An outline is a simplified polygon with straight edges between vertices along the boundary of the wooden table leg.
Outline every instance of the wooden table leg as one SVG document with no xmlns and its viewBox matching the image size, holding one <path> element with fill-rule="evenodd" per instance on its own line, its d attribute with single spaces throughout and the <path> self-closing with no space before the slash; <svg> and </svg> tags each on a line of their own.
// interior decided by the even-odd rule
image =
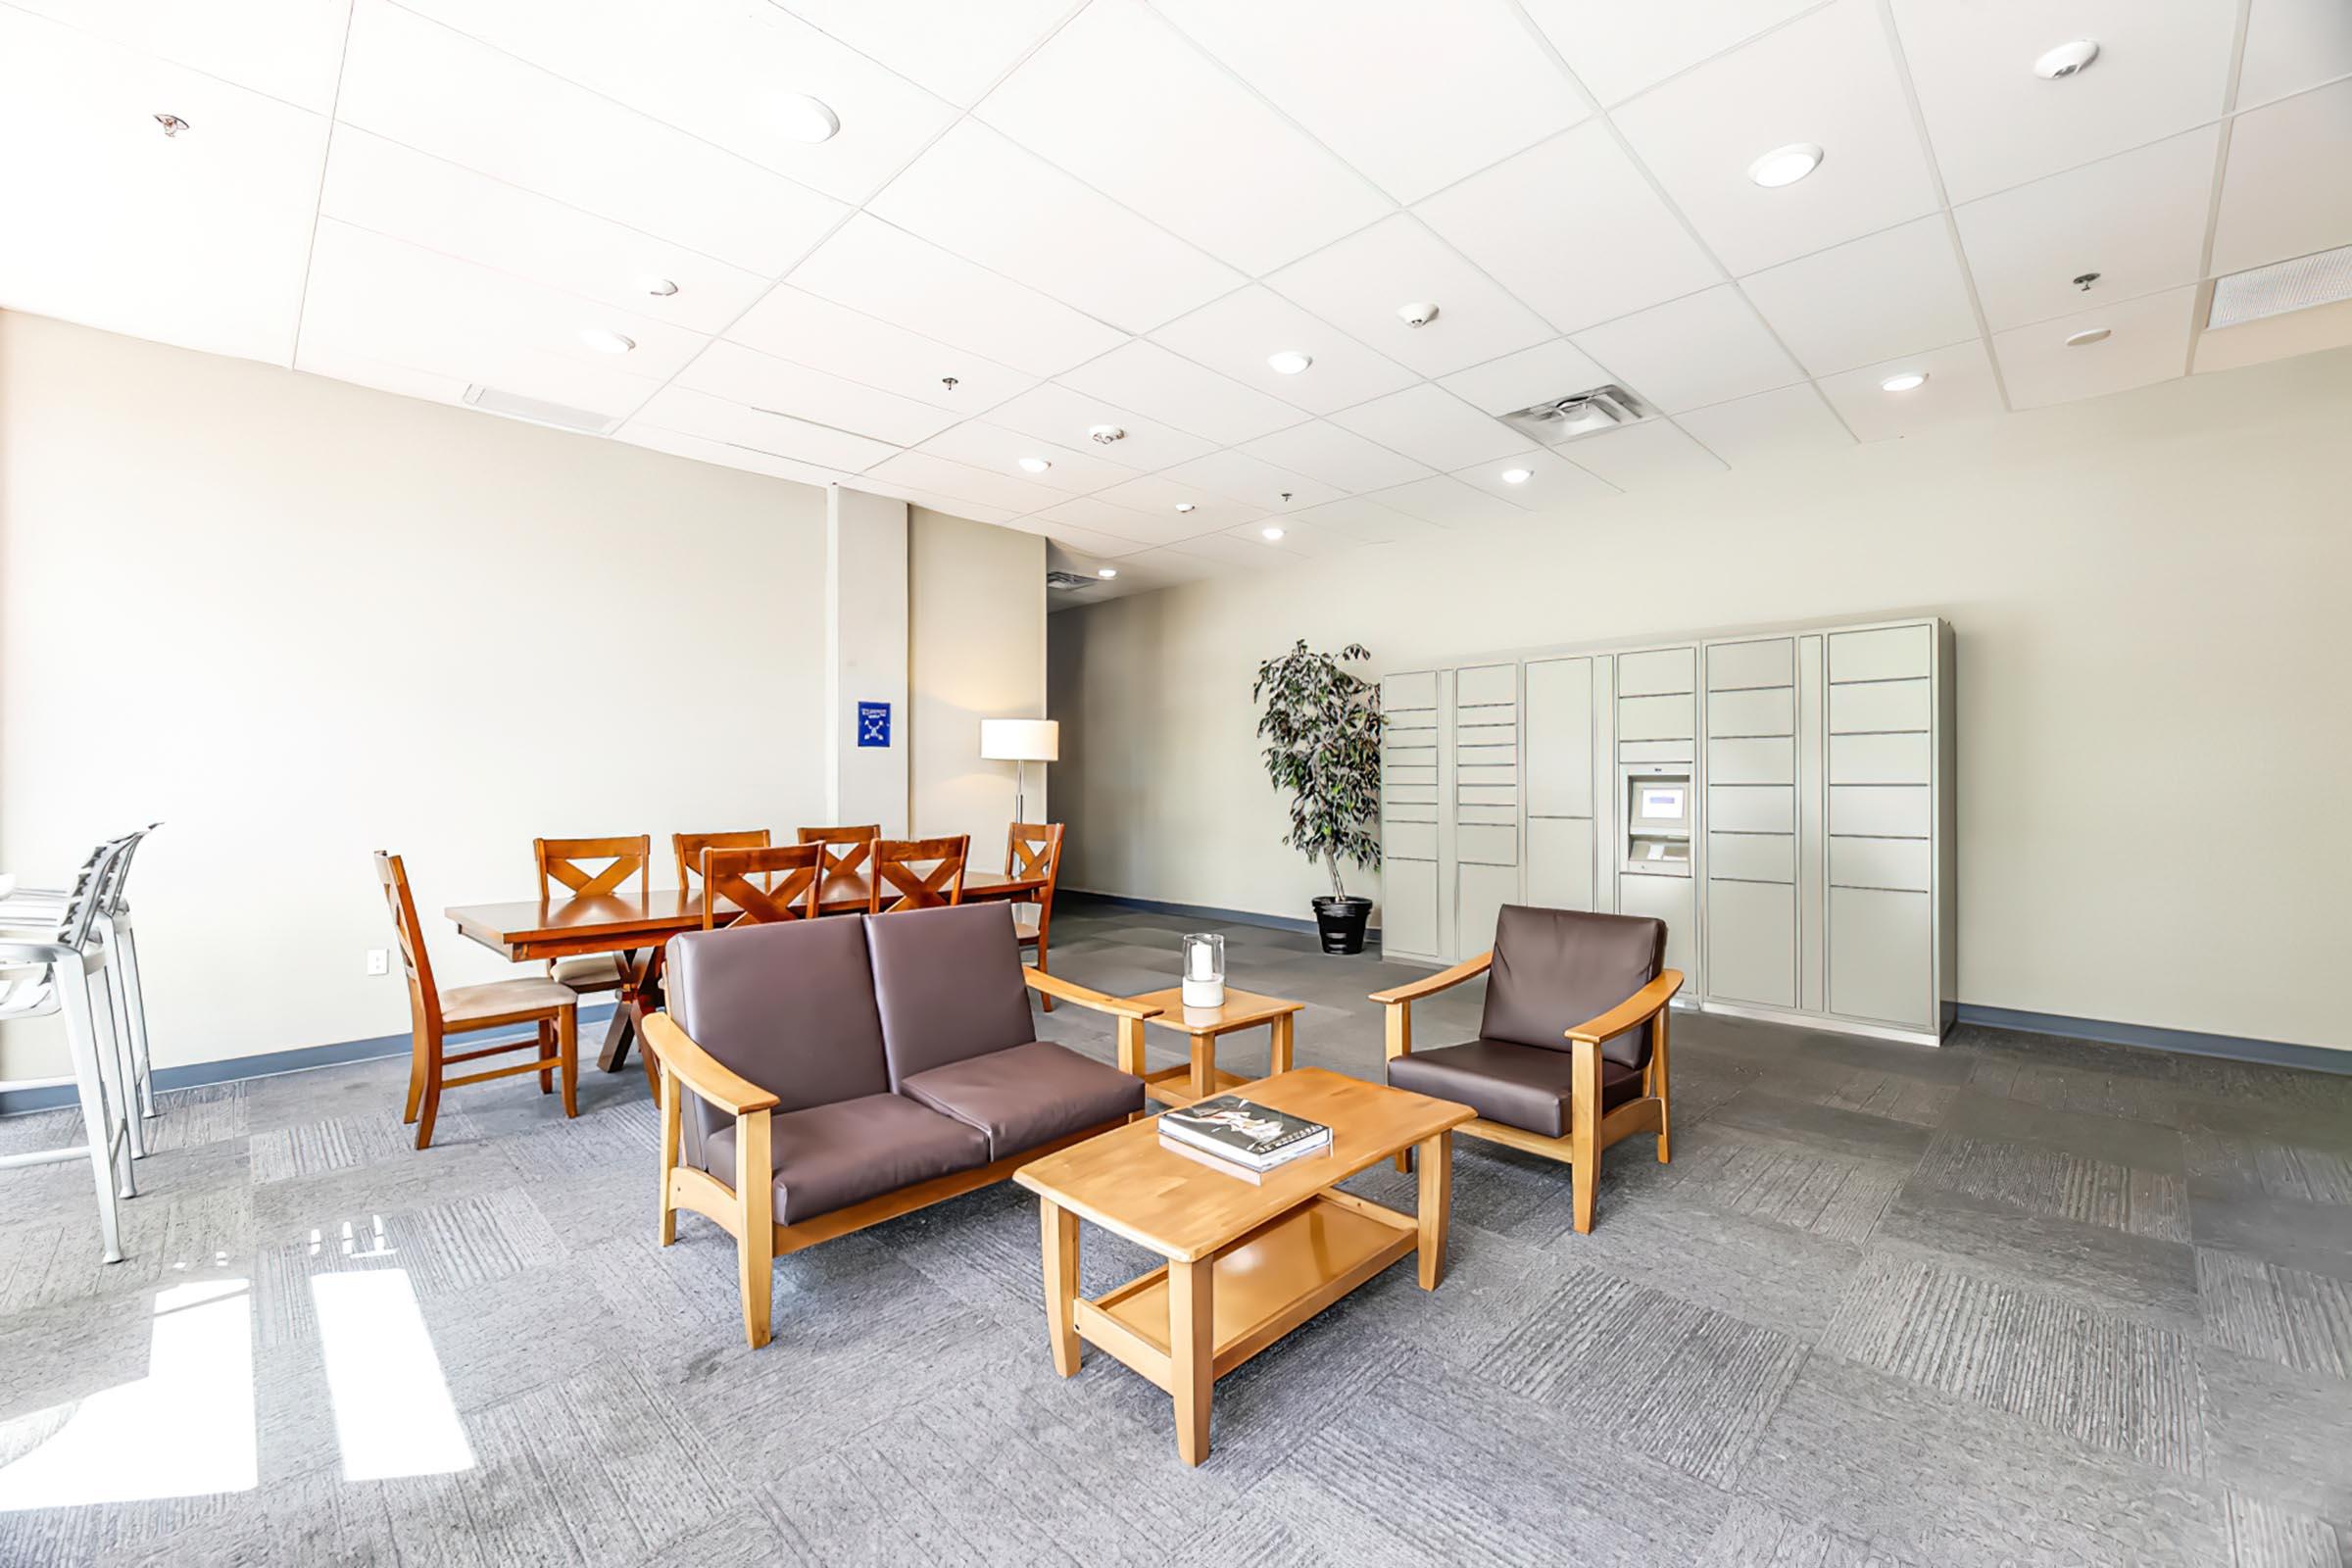
<svg viewBox="0 0 2352 1568">
<path fill-rule="evenodd" d="M 1078 1216 L 1048 1199 L 1040 1199 L 1044 1285 L 1048 1324 L 1055 1372 L 1065 1378 L 1078 1372 L 1081 1355 L 1080 1341 L 1074 1325 L 1074 1302 L 1077 1292 L 1079 1249 Z"/>
<path fill-rule="evenodd" d="M 1194 1034 L 1190 1042 L 1190 1090 L 1196 1100 L 1206 1098 L 1216 1093 L 1214 1055 L 1215 1039 L 1213 1035 Z"/>
<path fill-rule="evenodd" d="M 636 1027 L 631 1004 L 640 976 L 631 961 L 631 955 L 625 952 L 615 955 L 623 972 L 623 984 L 615 996 L 615 1004 L 599 1059 L 599 1066 L 608 1073 L 618 1072 L 625 1062 L 627 1050 Z"/>
<path fill-rule="evenodd" d="M 1172 1396 L 1180 1458 L 1188 1465 L 1200 1465 L 1208 1454 L 1211 1405 L 1214 1378 L 1213 1312 L 1213 1259 L 1204 1258 L 1195 1262 L 1171 1261 L 1168 1268 Z"/>
<path fill-rule="evenodd" d="M 1418 1145 L 1418 1190 L 1417 1199 L 1419 1285 L 1425 1290 L 1435 1290 L 1444 1278 L 1448 1231 L 1450 1197 L 1450 1134 L 1442 1132 Z"/>
<path fill-rule="evenodd" d="M 1292 1071 L 1295 1014 L 1285 1013 L 1274 1018 L 1270 1026 L 1271 1037 L 1269 1070 L 1270 1076 Z"/>
</svg>

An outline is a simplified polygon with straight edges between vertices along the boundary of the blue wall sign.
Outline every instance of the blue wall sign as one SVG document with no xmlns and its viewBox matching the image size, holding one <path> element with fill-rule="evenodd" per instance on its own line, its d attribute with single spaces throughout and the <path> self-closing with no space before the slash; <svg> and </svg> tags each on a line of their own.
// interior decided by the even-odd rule
<svg viewBox="0 0 2352 1568">
<path fill-rule="evenodd" d="M 860 748 L 888 748 L 891 743 L 891 707 L 889 703 L 859 702 L 858 708 L 857 745 Z"/>
</svg>

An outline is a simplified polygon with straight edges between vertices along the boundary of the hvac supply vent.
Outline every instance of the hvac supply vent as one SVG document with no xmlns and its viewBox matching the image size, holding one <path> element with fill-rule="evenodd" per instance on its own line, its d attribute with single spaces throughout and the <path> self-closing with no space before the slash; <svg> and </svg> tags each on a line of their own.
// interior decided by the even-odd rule
<svg viewBox="0 0 2352 1568">
<path fill-rule="evenodd" d="M 1655 416 L 1656 411 L 1630 391 L 1614 384 L 1546 401 L 1501 416 L 1502 421 L 1548 445 L 1560 444 L 1584 436 L 1640 422 Z"/>
<path fill-rule="evenodd" d="M 2352 298 L 2352 247 L 2343 247 L 2223 276 L 2216 279 L 2207 325 L 2216 329 Z"/>
<path fill-rule="evenodd" d="M 464 397 L 466 405 L 504 416 L 558 428 L 601 435 L 608 434 L 621 421 L 616 416 L 529 397 L 480 385 L 469 385 Z"/>
<path fill-rule="evenodd" d="M 1050 569 L 1046 575 L 1046 585 L 1049 591 L 1067 592 L 1094 586 L 1096 579 L 1059 569 Z"/>
</svg>

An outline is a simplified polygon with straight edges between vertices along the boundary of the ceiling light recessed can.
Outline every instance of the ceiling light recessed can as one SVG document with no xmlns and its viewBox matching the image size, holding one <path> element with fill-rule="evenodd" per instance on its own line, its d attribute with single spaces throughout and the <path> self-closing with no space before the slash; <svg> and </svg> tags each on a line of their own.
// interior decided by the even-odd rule
<svg viewBox="0 0 2352 1568">
<path fill-rule="evenodd" d="M 1018 467 L 1031 474 L 1041 474 L 1049 470 L 1053 466 L 1049 460 L 1034 456 L 1025 456 L 1018 459 Z"/>
<path fill-rule="evenodd" d="M 679 286 L 673 279 L 654 274 L 644 274 L 637 279 L 637 286 L 642 292 L 655 297 L 669 297 L 678 293 Z"/>
<path fill-rule="evenodd" d="M 1116 568 L 1106 566 L 1098 569 L 1096 574 L 1099 579 L 1105 580 L 1115 579 L 1118 573 Z"/>
<path fill-rule="evenodd" d="M 1265 525 L 1260 531 L 1263 538 L 1270 542 L 1280 541 L 1285 536 L 1286 530 L 1279 525 Z"/>
<path fill-rule="evenodd" d="M 2106 327 L 2096 327 L 2072 333 L 2065 340 L 2065 346 L 2072 347 L 2089 346 L 2107 340 L 2112 334 L 2111 329 Z"/>
<path fill-rule="evenodd" d="M 1088 432 L 1089 438 L 1098 444 L 1110 445 L 1124 438 L 1126 433 L 1122 427 L 1112 424 L 1103 423 L 1090 426 Z"/>
<path fill-rule="evenodd" d="M 1884 379 L 1881 384 L 1884 392 L 1900 393 L 1917 389 L 1929 378 L 1926 372 L 1901 372 Z"/>
<path fill-rule="evenodd" d="M 767 105 L 770 123 L 783 135 L 797 141 L 813 144 L 827 141 L 841 129 L 839 118 L 829 106 L 817 99 L 805 94 L 785 92 L 774 95 Z"/>
<path fill-rule="evenodd" d="M 1174 510 L 1180 514 L 1189 514 L 1197 510 L 1197 504 L 1188 501 L 1175 504 Z"/>
<path fill-rule="evenodd" d="M 2069 78 L 2088 68 L 2098 57 L 2100 45 L 2094 40 L 2082 39 L 2064 43 L 2045 52 L 2034 60 L 2033 68 L 2035 74 L 2045 80 L 2057 80 Z"/>
<path fill-rule="evenodd" d="M 1267 363 L 1278 373 L 1293 375 L 1300 373 L 1309 368 L 1313 362 L 1309 355 L 1296 350 L 1283 350 L 1268 356 Z"/>
<path fill-rule="evenodd" d="M 1770 189 L 1781 188 L 1794 183 L 1810 174 L 1823 161 L 1825 154 L 1820 145 L 1799 143 L 1780 147 L 1762 155 L 1748 166 L 1747 175 L 1756 185 Z"/>
<path fill-rule="evenodd" d="M 1523 484 L 1533 477 L 1532 470 L 1524 467 L 1514 467 L 1502 471 L 1500 477 L 1504 483 L 1515 485 Z"/>
<path fill-rule="evenodd" d="M 582 327 L 578 333 L 580 341 L 597 352 L 613 355 L 624 354 L 633 350 L 636 345 L 633 339 L 611 329 L 598 326 Z"/>
</svg>

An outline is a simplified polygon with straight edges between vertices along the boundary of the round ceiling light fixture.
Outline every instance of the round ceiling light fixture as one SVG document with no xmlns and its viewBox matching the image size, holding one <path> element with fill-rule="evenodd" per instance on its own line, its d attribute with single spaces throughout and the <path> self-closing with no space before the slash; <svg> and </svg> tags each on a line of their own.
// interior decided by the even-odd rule
<svg viewBox="0 0 2352 1568">
<path fill-rule="evenodd" d="M 1502 471 L 1500 475 L 1503 482 L 1514 485 L 1524 484 L 1533 477 L 1532 470 L 1524 467 L 1514 467 Z"/>
<path fill-rule="evenodd" d="M 1307 369 L 1313 362 L 1309 355 L 1296 350 L 1283 350 L 1268 356 L 1267 363 L 1276 372 L 1287 375 L 1296 375 Z"/>
<path fill-rule="evenodd" d="M 1926 372 L 1901 372 L 1884 379 L 1881 384 L 1883 392 L 1901 393 L 1917 389 L 1929 378 Z"/>
<path fill-rule="evenodd" d="M 1124 438 L 1126 433 L 1122 427 L 1106 423 L 1090 426 L 1088 432 L 1089 438 L 1098 444 L 1110 445 Z"/>
<path fill-rule="evenodd" d="M 581 328 L 578 333 L 579 340 L 593 350 L 604 354 L 618 355 L 632 351 L 636 345 L 633 339 L 605 327 L 591 326 Z"/>
<path fill-rule="evenodd" d="M 2065 339 L 2065 346 L 2072 347 L 2090 346 L 2107 340 L 2112 334 L 2111 329 L 2106 327 L 2096 327 L 2076 332 Z"/>
<path fill-rule="evenodd" d="M 2098 58 L 2100 47 L 2096 40 L 2081 39 L 2062 44 L 2047 51 L 2035 59 L 2033 68 L 2035 74 L 2044 80 L 2060 80 L 2074 76 L 2089 67 Z"/>
<path fill-rule="evenodd" d="M 1018 459 L 1018 467 L 1031 474 L 1041 474 L 1051 469 L 1053 466 L 1049 460 L 1034 456 L 1025 456 Z"/>
<path fill-rule="evenodd" d="M 1180 514 L 1190 514 L 1196 510 L 1197 504 L 1188 501 L 1175 504 L 1174 510 Z"/>
<path fill-rule="evenodd" d="M 1098 569 L 1096 574 L 1099 579 L 1105 580 L 1115 579 L 1118 573 L 1116 568 L 1106 566 Z"/>
<path fill-rule="evenodd" d="M 1799 143 L 1780 147 L 1762 155 L 1748 166 L 1747 176 L 1757 185 L 1770 190 L 1793 184 L 1810 174 L 1823 161 L 1825 154 L 1820 145 Z"/>
<path fill-rule="evenodd" d="M 1286 530 L 1280 526 L 1268 524 L 1260 529 L 1261 536 L 1269 542 L 1275 542 L 1281 540 L 1285 535 Z"/>
<path fill-rule="evenodd" d="M 785 92 L 774 95 L 767 105 L 769 122 L 779 133 L 793 140 L 812 144 L 821 143 L 836 135 L 841 127 L 839 118 L 829 106 L 815 98 L 805 94 Z"/>
<path fill-rule="evenodd" d="M 646 294 L 656 297 L 670 297 L 678 293 L 679 285 L 669 278 L 647 273 L 637 279 L 637 287 Z"/>
</svg>

